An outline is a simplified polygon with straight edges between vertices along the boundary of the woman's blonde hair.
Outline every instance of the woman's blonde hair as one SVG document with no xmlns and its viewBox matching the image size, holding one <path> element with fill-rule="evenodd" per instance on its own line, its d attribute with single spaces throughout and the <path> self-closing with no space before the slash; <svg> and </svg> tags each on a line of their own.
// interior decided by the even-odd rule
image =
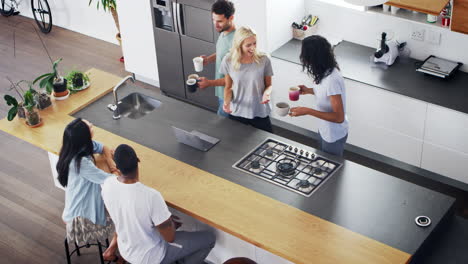
<svg viewBox="0 0 468 264">
<path fill-rule="evenodd" d="M 233 40 L 232 48 L 230 50 L 230 60 L 234 69 L 234 70 L 238 71 L 239 70 L 241 65 L 242 51 L 242 45 L 245 39 L 246 39 L 253 36 L 255 37 L 257 36 L 254 30 L 248 27 L 240 27 L 240 28 L 236 30 Z M 259 52 L 257 48 L 253 56 L 253 59 L 256 64 L 260 63 L 260 59 L 266 54 Z"/>
</svg>

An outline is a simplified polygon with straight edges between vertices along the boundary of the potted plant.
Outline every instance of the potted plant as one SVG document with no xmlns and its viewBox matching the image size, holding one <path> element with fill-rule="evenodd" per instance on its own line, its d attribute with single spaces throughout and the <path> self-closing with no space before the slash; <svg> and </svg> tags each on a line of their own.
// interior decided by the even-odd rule
<svg viewBox="0 0 468 264">
<path fill-rule="evenodd" d="M 67 75 L 66 78 L 68 81 L 68 88 L 72 93 L 83 90 L 89 87 L 90 83 L 90 80 L 88 75 L 87 74 L 80 71 L 72 70 L 74 71 L 70 71 Z"/>
<path fill-rule="evenodd" d="M 26 83 L 28 86 L 34 97 L 34 99 L 37 104 L 37 109 L 41 110 L 45 109 L 51 105 L 51 101 L 50 97 L 47 93 L 47 92 L 43 90 L 41 91 L 36 91 L 33 87 L 33 83 L 29 81 L 22 80 L 17 83 L 13 85 L 18 89 L 22 91 L 23 91 L 20 85 L 22 83 Z"/>
<path fill-rule="evenodd" d="M 4 98 L 8 106 L 11 106 L 7 114 L 7 119 L 8 121 L 12 121 L 17 114 L 18 114 L 19 104 L 16 98 L 10 95 L 5 95 Z M 24 117 L 24 108 L 23 110 L 23 119 Z"/>
<path fill-rule="evenodd" d="M 32 128 L 37 127 L 42 125 L 42 120 L 40 117 L 39 112 L 36 107 L 36 102 L 34 99 L 34 90 L 29 89 L 25 92 L 24 97 L 24 107 L 26 110 L 26 124 Z"/>
<path fill-rule="evenodd" d="M 61 58 L 53 62 L 52 68 L 52 72 L 44 74 L 36 78 L 33 82 L 34 84 L 39 81 L 39 87 L 45 89 L 49 95 L 54 90 L 54 97 L 59 100 L 64 99 L 68 96 L 69 92 L 67 88 L 67 80 L 60 75 L 57 69 L 58 64 L 62 59 Z"/>
<path fill-rule="evenodd" d="M 8 113 L 8 119 L 9 121 L 13 120 L 16 115 L 20 118 L 25 118 L 25 110 L 23 106 L 23 100 L 24 102 L 23 94 L 24 92 L 22 88 L 18 84 L 20 83 L 13 83 L 10 78 L 6 78 L 10 81 L 11 85 L 9 90 L 15 90 L 21 100 L 20 102 L 14 97 L 10 95 L 5 95 L 4 98 L 8 106 L 12 106 Z"/>
<path fill-rule="evenodd" d="M 120 47 L 121 45 L 121 38 L 119 21 L 118 14 L 116 10 L 116 0 L 97 0 L 96 6 L 98 10 L 101 5 L 103 7 L 104 11 L 110 11 L 113 17 L 118 32 L 116 35 L 116 39 L 118 40 Z M 120 59 L 121 62 L 124 62 L 124 58 L 123 55 Z M 89 4 L 90 6 L 93 1 L 94 0 L 89 0 Z"/>
</svg>

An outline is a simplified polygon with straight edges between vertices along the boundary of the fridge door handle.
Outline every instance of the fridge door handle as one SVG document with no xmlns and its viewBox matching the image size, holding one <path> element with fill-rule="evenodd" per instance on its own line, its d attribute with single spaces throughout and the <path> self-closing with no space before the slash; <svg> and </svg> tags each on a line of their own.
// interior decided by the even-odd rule
<svg viewBox="0 0 468 264">
<path fill-rule="evenodd" d="M 179 33 L 178 22 L 178 4 L 176 2 L 172 2 L 171 0 L 172 5 L 172 9 L 171 12 L 173 23 L 174 32 Z"/>
<path fill-rule="evenodd" d="M 182 4 L 176 4 L 177 19 L 177 23 L 178 29 L 179 34 L 184 35 L 185 35 L 185 31 L 182 24 L 182 14 L 181 12 Z"/>
</svg>

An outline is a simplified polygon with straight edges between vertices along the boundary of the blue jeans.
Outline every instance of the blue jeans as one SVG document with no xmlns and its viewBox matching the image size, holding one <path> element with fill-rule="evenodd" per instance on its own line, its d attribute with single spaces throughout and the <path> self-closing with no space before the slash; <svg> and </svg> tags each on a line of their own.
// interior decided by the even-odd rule
<svg viewBox="0 0 468 264">
<path fill-rule="evenodd" d="M 341 157 L 343 156 L 344 148 L 348 135 L 348 134 L 342 138 L 337 140 L 337 141 L 330 143 L 324 140 L 319 133 L 319 146 L 321 151 L 334 155 Z"/>
<path fill-rule="evenodd" d="M 212 232 L 208 231 L 189 232 L 181 231 L 177 231 L 175 235 L 175 239 L 173 243 L 168 244 L 166 255 L 160 264 L 172 264 L 176 261 L 180 261 L 185 264 L 197 264 L 204 263 L 205 259 L 215 244 L 216 237 Z"/>
<path fill-rule="evenodd" d="M 217 114 L 220 116 L 225 117 L 229 117 L 229 114 L 224 111 L 223 108 L 224 101 L 223 99 L 218 97 L 218 102 L 219 102 Z"/>
</svg>

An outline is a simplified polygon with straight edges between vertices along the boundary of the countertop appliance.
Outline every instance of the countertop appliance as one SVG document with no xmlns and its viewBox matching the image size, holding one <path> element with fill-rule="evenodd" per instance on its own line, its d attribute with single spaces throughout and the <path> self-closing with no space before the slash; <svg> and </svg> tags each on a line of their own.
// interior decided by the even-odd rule
<svg viewBox="0 0 468 264">
<path fill-rule="evenodd" d="M 215 94 L 215 89 L 200 90 L 194 93 L 187 92 L 185 81 L 188 75 L 195 73 L 192 58 L 202 55 L 209 55 L 215 52 L 218 35 L 212 22 L 211 6 L 216 0 L 152 0 L 152 10 L 155 41 L 160 84 L 161 91 L 165 94 L 172 97 L 193 103 L 212 110 L 216 110 L 218 106 L 218 100 Z M 210 79 L 214 79 L 215 73 L 215 66 L 213 62 L 212 64 L 205 66 L 203 71 L 199 75 Z"/>
<path fill-rule="evenodd" d="M 233 167 L 237 169 L 302 195 L 309 197 L 340 168 L 342 164 L 324 157 L 316 153 L 301 149 L 295 146 L 280 142 L 274 139 L 268 138 L 262 143 L 233 165 Z"/>
<path fill-rule="evenodd" d="M 446 78 L 453 75 L 459 68 L 462 64 L 463 63 L 448 60 L 436 57 L 434 55 L 430 55 L 421 65 L 420 67 L 415 70 L 421 72 L 431 75 L 436 76 L 442 78 Z"/>
<path fill-rule="evenodd" d="M 388 33 L 384 32 L 381 35 L 380 46 L 378 50 L 374 53 L 374 62 L 382 62 L 389 66 L 393 64 L 398 56 L 399 54 L 399 46 L 397 42 L 393 40 L 388 40 L 387 38 L 387 34 Z"/>
</svg>

